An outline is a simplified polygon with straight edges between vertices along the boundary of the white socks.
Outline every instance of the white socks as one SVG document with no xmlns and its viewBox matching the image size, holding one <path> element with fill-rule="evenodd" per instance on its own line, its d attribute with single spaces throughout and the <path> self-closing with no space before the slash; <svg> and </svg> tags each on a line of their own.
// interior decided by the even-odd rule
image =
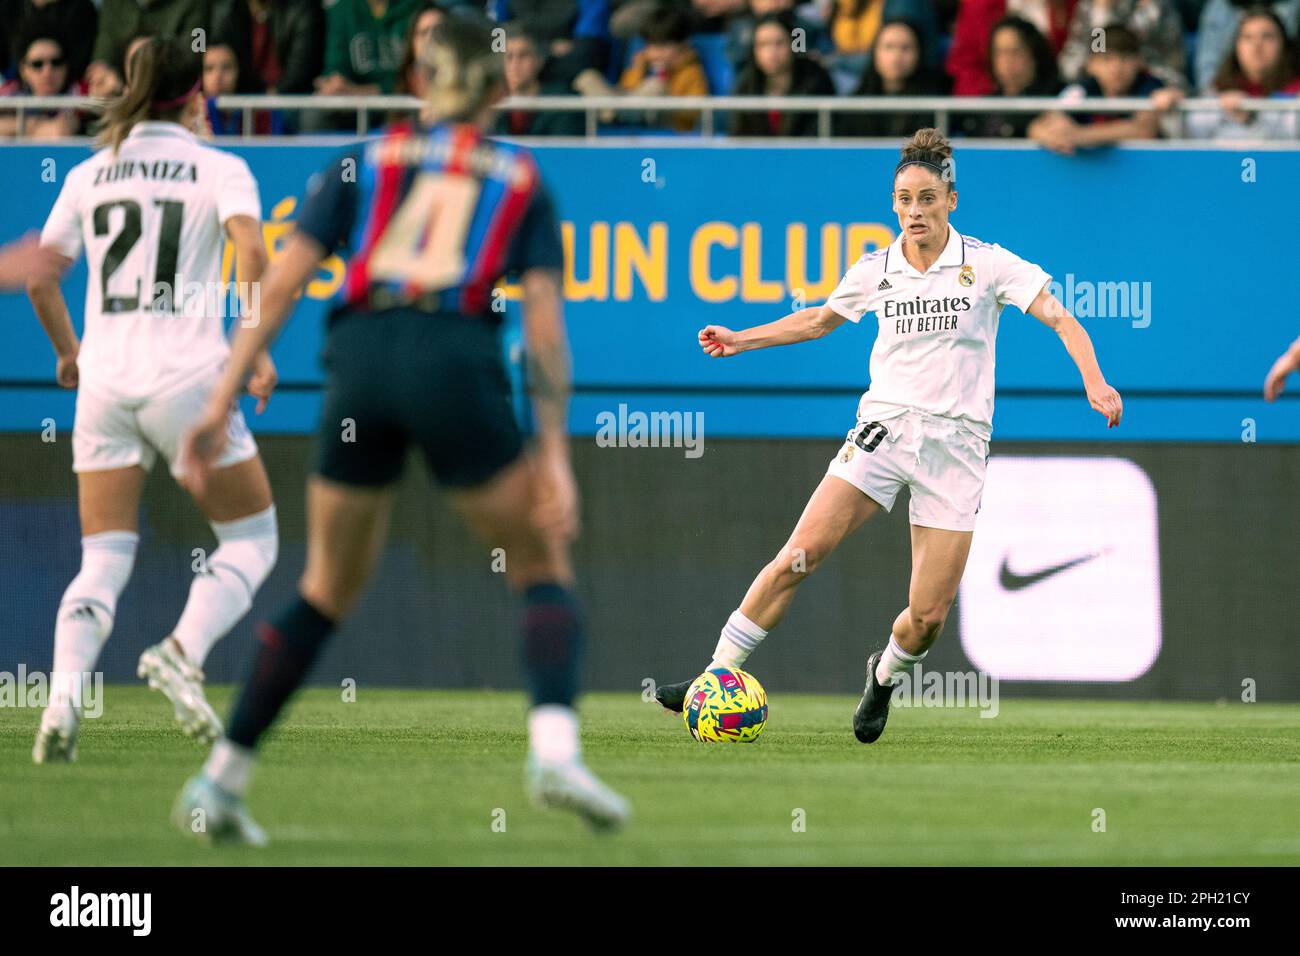
<svg viewBox="0 0 1300 956">
<path fill-rule="evenodd" d="M 574 711 L 569 707 L 558 704 L 546 704 L 535 707 L 529 712 L 528 727 L 531 753 L 543 764 L 566 763 L 577 759 L 579 752 L 578 720 Z"/>
<path fill-rule="evenodd" d="M 81 710 L 84 674 L 92 672 L 103 646 L 112 630 L 117 601 L 131 574 L 139 538 L 138 533 L 127 531 L 110 531 L 82 537 L 82 568 L 66 588 L 57 613 L 54 638 L 54 655 L 50 705 L 72 705 Z"/>
<path fill-rule="evenodd" d="M 737 609 L 730 616 L 723 628 L 710 667 L 723 666 L 739 669 L 768 633 Z"/>
<path fill-rule="evenodd" d="M 254 751 L 234 743 L 223 737 L 214 746 L 204 767 L 204 774 L 225 791 L 241 798 L 246 794 L 255 760 Z"/>
<path fill-rule="evenodd" d="M 206 570 L 197 574 L 192 584 L 189 597 L 172 635 L 180 646 L 189 662 L 200 669 L 211 648 L 251 609 L 253 597 L 274 566 L 278 551 L 278 537 L 275 506 L 263 511 L 231 522 L 211 522 L 219 547 L 206 559 Z"/>
<path fill-rule="evenodd" d="M 878 683 L 889 687 L 894 683 L 896 678 L 910 672 L 916 663 L 925 657 L 928 651 L 917 655 L 910 654 L 903 650 L 891 633 L 889 642 L 876 666 L 875 676 Z"/>
</svg>

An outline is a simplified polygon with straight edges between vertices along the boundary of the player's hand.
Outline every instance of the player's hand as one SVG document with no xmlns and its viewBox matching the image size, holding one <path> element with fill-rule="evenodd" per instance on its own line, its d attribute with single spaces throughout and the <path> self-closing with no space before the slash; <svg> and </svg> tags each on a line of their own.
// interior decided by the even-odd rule
<svg viewBox="0 0 1300 956">
<path fill-rule="evenodd" d="M 182 438 L 179 457 L 182 483 L 192 492 L 199 493 L 203 490 L 216 462 L 227 445 L 227 428 L 229 408 L 213 408 L 210 404 L 200 418 Z"/>
<path fill-rule="evenodd" d="M 1289 350 L 1275 361 L 1266 378 L 1264 385 L 1264 396 L 1267 401 L 1275 401 L 1284 391 L 1286 378 L 1293 372 L 1297 370 L 1297 361 Z"/>
<path fill-rule="evenodd" d="M 77 363 L 78 353 L 75 351 L 67 355 L 58 356 L 56 364 L 56 380 L 59 387 L 66 389 L 76 389 L 79 383 L 79 371 Z"/>
<path fill-rule="evenodd" d="M 536 496 L 532 518 L 535 525 L 545 533 L 555 536 L 562 540 L 571 540 L 577 537 L 579 525 L 579 493 L 566 449 L 557 445 L 553 450 L 540 452 L 534 461 L 535 489 Z"/>
<path fill-rule="evenodd" d="M 1185 95 L 1182 90 L 1176 87 L 1161 87 L 1153 92 L 1150 97 L 1153 109 L 1162 113 L 1167 112 L 1184 99 Z"/>
<path fill-rule="evenodd" d="M 724 327 L 715 325 L 709 325 L 699 331 L 698 336 L 699 345 L 704 352 L 711 357 L 730 357 L 739 353 L 739 349 L 736 343 L 736 333 Z"/>
<path fill-rule="evenodd" d="M 255 414 L 260 415 L 265 409 L 278 382 L 278 375 L 275 365 L 268 352 L 263 350 L 254 361 L 253 371 L 247 385 L 247 392 L 258 400 L 255 410 Z"/>
<path fill-rule="evenodd" d="M 342 75 L 337 72 L 314 79 L 314 84 L 316 92 L 321 95 L 344 95 L 349 91 L 350 85 Z"/>
<path fill-rule="evenodd" d="M 1108 418 L 1108 427 L 1117 427 L 1120 423 L 1123 411 L 1123 405 L 1120 393 L 1103 381 L 1086 387 L 1086 393 L 1092 408 Z"/>
</svg>

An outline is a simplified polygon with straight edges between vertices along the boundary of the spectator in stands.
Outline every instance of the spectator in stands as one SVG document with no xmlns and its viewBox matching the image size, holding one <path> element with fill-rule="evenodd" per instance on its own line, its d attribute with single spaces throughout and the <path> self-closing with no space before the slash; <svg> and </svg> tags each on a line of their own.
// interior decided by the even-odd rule
<svg viewBox="0 0 1300 956">
<path fill-rule="evenodd" d="M 835 90 L 827 70 L 804 53 L 793 51 L 792 44 L 795 21 L 790 14 L 770 14 L 759 18 L 754 27 L 750 57 L 741 70 L 734 89 L 735 95 L 758 96 L 834 96 Z M 731 135 L 752 137 L 771 136 L 791 137 L 818 135 L 818 115 L 814 113 L 768 110 L 761 113 L 750 111 L 732 111 Z"/>
<path fill-rule="evenodd" d="M 215 100 L 219 96 L 240 92 L 241 65 L 237 57 L 233 43 L 225 40 L 213 40 L 203 54 L 202 91 L 205 101 L 208 127 L 213 135 L 239 135 L 243 133 L 244 112 L 240 110 L 218 110 Z M 282 135 L 285 131 L 284 119 L 280 111 L 258 110 L 253 113 L 253 133 L 260 135 Z"/>
<path fill-rule="evenodd" d="M 92 95 L 100 95 L 103 90 L 122 89 L 122 79 L 128 44 L 134 38 L 144 34 L 195 39 L 202 35 L 205 42 L 212 25 L 212 0 L 152 0 L 146 3 L 141 0 L 102 0 L 91 63 L 85 77 Z"/>
<path fill-rule="evenodd" d="M 743 14 L 746 8 L 746 0 L 690 0 L 694 13 L 693 29 L 702 32 L 721 32 L 725 29 L 729 18 Z"/>
<path fill-rule="evenodd" d="M 1122 22 L 1139 37 L 1143 59 L 1149 70 L 1167 84 L 1181 87 L 1186 85 L 1186 56 L 1181 19 L 1171 0 L 1079 0 L 1071 25 L 1069 37 L 1059 57 L 1060 74 L 1068 83 L 1082 79 L 1085 65 L 1095 42 L 1106 25 Z"/>
<path fill-rule="evenodd" d="M 796 0 L 748 0 L 747 9 L 730 20 L 727 28 L 726 55 L 738 72 L 750 61 L 753 48 L 753 37 L 756 25 L 761 18 L 775 14 L 786 14 L 792 18 L 798 42 L 793 49 L 797 53 L 807 53 L 815 59 L 834 50 L 828 34 L 823 23 L 806 16 L 796 9 Z"/>
<path fill-rule="evenodd" d="M 610 7 L 610 0 L 497 0 L 489 5 L 497 22 L 517 22 L 526 33 L 533 38 L 543 59 L 543 72 L 539 79 L 545 85 L 557 84 L 570 85 L 577 75 L 589 67 L 604 71 L 608 63 Z"/>
<path fill-rule="evenodd" d="M 545 59 L 540 43 L 527 32 L 523 24 L 506 24 L 504 64 L 504 73 L 508 95 L 513 96 L 566 95 L 570 90 L 562 84 L 542 83 L 540 79 Z M 584 119 L 582 113 L 551 111 L 499 110 L 494 131 L 498 134 L 518 136 L 581 136 L 584 131 Z"/>
<path fill-rule="evenodd" d="M 943 72 L 926 65 L 921 34 L 911 22 L 903 19 L 885 21 L 877 34 L 870 61 L 853 95 L 877 97 L 947 95 L 948 79 Z M 871 137 L 908 137 L 918 129 L 934 126 L 933 112 L 899 112 L 895 113 L 841 113 L 837 115 L 835 127 L 837 135 Z"/>
<path fill-rule="evenodd" d="M 215 0 L 214 23 L 231 45 L 240 66 L 240 92 L 259 92 L 289 94 L 311 93 L 322 69 L 325 31 L 325 15 L 320 0 Z"/>
<path fill-rule="evenodd" d="M 403 46 L 403 54 L 395 89 L 397 93 L 420 97 L 424 95 L 424 72 L 417 65 L 437 26 L 449 12 L 441 3 L 424 3 L 412 16 L 408 26 Z"/>
<path fill-rule="evenodd" d="M 1053 53 L 1059 55 L 1066 41 L 1077 0 L 965 0 L 960 5 L 945 66 L 953 81 L 953 95 L 988 95 L 995 89 L 988 60 L 988 39 L 994 25 L 1006 15 L 1017 15 L 1034 25 L 1048 40 Z"/>
<path fill-rule="evenodd" d="M 1120 22 L 1105 28 L 1104 43 L 1089 56 L 1085 68 L 1086 77 L 1079 83 L 1072 84 L 1063 91 L 1062 98 L 1073 103 L 1092 97 L 1149 97 L 1165 85 L 1146 69 L 1141 54 L 1140 40 L 1132 30 Z M 1077 149 L 1137 139 L 1155 139 L 1158 135 L 1158 121 L 1155 111 L 1146 111 L 1135 114 L 1089 113 L 1052 111 L 1036 118 L 1029 126 L 1029 136 L 1050 150 L 1071 156 Z"/>
<path fill-rule="evenodd" d="M 0 0 L 0 43 L 4 43 L 0 55 L 0 73 L 7 74 L 13 52 L 10 48 L 22 33 L 24 27 L 35 19 L 44 24 L 43 28 L 59 41 L 66 57 L 69 81 L 75 83 L 81 80 L 90 62 L 98 20 L 98 11 L 92 0 Z"/>
<path fill-rule="evenodd" d="M 885 20 L 907 19 L 914 23 L 921 34 L 924 48 L 933 50 L 938 41 L 936 12 L 929 0 L 830 0 L 829 32 L 835 49 L 827 62 L 838 91 L 847 93 L 857 85 L 869 59 L 871 50 L 880 27 Z M 936 58 L 929 65 L 939 65 Z"/>
<path fill-rule="evenodd" d="M 315 80 L 315 91 L 321 95 L 370 95 L 393 92 L 402 60 L 404 39 L 410 19 L 421 5 L 420 0 L 336 0 L 325 10 L 326 36 L 323 75 Z"/>
<path fill-rule="evenodd" d="M 1300 94 L 1300 78 L 1297 74 L 1295 42 L 1287 35 L 1284 24 L 1273 10 L 1265 6 L 1257 6 L 1246 11 L 1238 25 L 1231 50 L 1213 79 L 1209 93 L 1219 93 L 1220 110 L 1190 112 L 1187 116 L 1187 134 L 1196 138 L 1231 139 L 1296 139 L 1300 134 L 1296 112 L 1268 111 L 1251 111 L 1240 108 L 1244 97 L 1294 97 Z"/>
<path fill-rule="evenodd" d="M 690 15 L 675 6 L 662 6 L 648 21 L 642 32 L 643 46 L 623 73 L 617 89 L 610 87 L 596 69 L 584 70 L 574 81 L 574 88 L 585 95 L 613 95 L 619 93 L 641 96 L 671 96 L 705 95 L 709 92 L 706 73 L 690 41 Z M 698 122 L 698 113 L 693 111 L 676 111 L 662 116 L 651 114 L 644 116 L 646 125 L 663 125 L 680 132 L 692 131 Z M 608 111 L 602 111 L 602 119 L 609 121 Z"/>
<path fill-rule="evenodd" d="M 1231 52 L 1235 36 L 1245 10 L 1262 5 L 1261 0 L 1209 0 L 1202 11 L 1196 36 L 1196 47 L 1194 61 L 1194 89 L 1201 90 L 1211 88 L 1217 73 Z M 1268 4 L 1284 25 L 1287 35 L 1294 38 L 1300 28 L 1300 0 L 1285 0 Z"/>
<path fill-rule="evenodd" d="M 1006 16 L 995 25 L 990 35 L 988 56 L 994 83 L 993 96 L 1055 96 L 1060 88 L 1056 64 L 1048 41 L 1031 23 L 1017 16 Z M 957 118 L 956 126 L 964 135 L 997 138 L 1020 138 L 1025 136 L 1035 114 L 1024 112 L 972 113 Z"/>
<path fill-rule="evenodd" d="M 57 26 L 33 19 L 25 24 L 14 46 L 13 57 L 18 63 L 18 77 L 0 88 L 0 95 L 56 96 L 80 93 L 70 81 L 67 60 L 59 41 L 53 34 Z M 17 114 L 0 112 L 0 136 L 20 135 L 36 139 L 54 139 L 79 134 L 83 123 L 76 109 L 60 110 L 26 111 L 20 131 Z"/>
</svg>

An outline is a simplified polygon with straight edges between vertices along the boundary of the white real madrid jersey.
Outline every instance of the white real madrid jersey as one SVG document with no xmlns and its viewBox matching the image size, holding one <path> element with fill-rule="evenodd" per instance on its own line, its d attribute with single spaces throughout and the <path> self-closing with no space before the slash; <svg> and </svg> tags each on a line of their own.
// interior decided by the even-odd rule
<svg viewBox="0 0 1300 956">
<path fill-rule="evenodd" d="M 135 126 L 115 154 L 106 148 L 70 170 L 43 230 L 41 242 L 74 260 L 84 248 L 89 263 L 84 328 L 78 362 L 81 387 L 112 398 L 129 399 L 163 396 L 198 373 L 223 363 L 229 352 L 225 327 L 234 310 L 227 308 L 221 272 L 225 222 L 238 215 L 262 218 L 257 184 L 244 160 L 206 145 L 176 123 L 143 121 Z"/>
<path fill-rule="evenodd" d="M 999 246 L 961 235 L 951 225 L 944 251 L 924 275 L 907 262 L 902 251 L 902 234 L 890 246 L 863 255 L 847 272 L 827 302 L 835 312 L 856 323 L 867 312 L 875 312 L 880 326 L 870 360 L 870 385 L 859 405 L 859 420 L 881 421 L 913 409 L 958 420 L 986 441 L 991 437 L 994 390 L 995 343 L 1000 312 L 1008 302 L 1025 311 L 1051 279 L 1045 271 Z"/>
</svg>

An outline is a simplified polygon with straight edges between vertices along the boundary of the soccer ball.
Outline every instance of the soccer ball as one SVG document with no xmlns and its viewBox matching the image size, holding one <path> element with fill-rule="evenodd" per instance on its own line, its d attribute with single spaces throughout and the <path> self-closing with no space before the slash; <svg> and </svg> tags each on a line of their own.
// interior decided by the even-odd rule
<svg viewBox="0 0 1300 956">
<path fill-rule="evenodd" d="M 760 683 L 749 673 L 729 667 L 715 667 L 699 676 L 688 690 L 682 713 L 687 729 L 698 742 L 752 742 L 761 734 L 768 717 L 767 695 Z"/>
</svg>

